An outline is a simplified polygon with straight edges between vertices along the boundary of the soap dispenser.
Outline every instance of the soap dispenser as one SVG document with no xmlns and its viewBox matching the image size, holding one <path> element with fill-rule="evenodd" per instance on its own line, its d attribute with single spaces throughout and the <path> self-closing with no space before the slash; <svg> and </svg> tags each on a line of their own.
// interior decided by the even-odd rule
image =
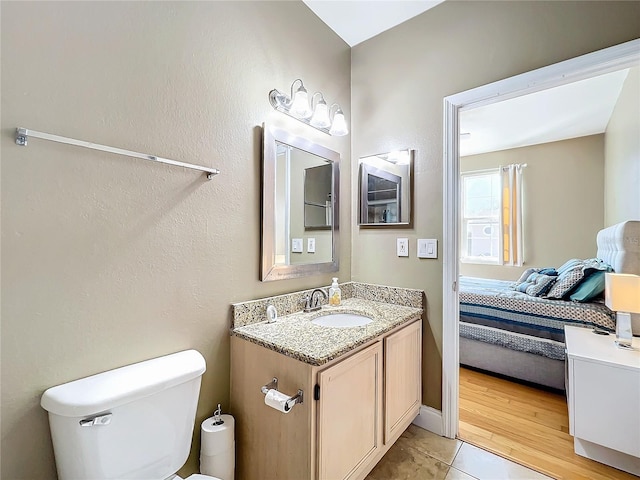
<svg viewBox="0 0 640 480">
<path fill-rule="evenodd" d="M 338 284 L 338 279 L 339 278 L 335 277 L 332 279 L 332 283 L 329 289 L 329 305 L 336 306 L 340 305 L 341 301 L 341 290 Z"/>
</svg>

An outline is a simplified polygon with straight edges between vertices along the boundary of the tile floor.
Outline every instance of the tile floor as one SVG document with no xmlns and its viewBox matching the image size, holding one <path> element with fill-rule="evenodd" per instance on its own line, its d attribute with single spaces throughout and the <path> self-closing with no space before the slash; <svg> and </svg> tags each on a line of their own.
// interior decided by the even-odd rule
<svg viewBox="0 0 640 480">
<path fill-rule="evenodd" d="M 549 477 L 459 440 L 448 439 L 434 434 L 412 424 L 371 472 L 366 480 L 485 480 L 549 480 Z"/>
</svg>

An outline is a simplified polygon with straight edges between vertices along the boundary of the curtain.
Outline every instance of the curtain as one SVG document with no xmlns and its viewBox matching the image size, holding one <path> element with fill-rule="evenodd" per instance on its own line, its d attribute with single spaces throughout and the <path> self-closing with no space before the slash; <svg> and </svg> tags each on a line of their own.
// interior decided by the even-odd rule
<svg viewBox="0 0 640 480">
<path fill-rule="evenodd" d="M 501 199 L 502 245 L 502 264 L 512 266 L 522 266 L 524 261 L 523 255 L 522 200 L 522 172 L 526 164 L 522 165 L 518 164 L 513 164 L 500 167 L 501 185 L 502 194 Z"/>
</svg>

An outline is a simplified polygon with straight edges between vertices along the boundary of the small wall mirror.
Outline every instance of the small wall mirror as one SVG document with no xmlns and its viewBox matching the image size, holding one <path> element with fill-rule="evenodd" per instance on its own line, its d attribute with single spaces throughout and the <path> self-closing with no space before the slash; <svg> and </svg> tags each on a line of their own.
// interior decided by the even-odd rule
<svg viewBox="0 0 640 480">
<path fill-rule="evenodd" d="M 359 225 L 364 226 L 411 226 L 412 176 L 414 151 L 408 149 L 359 158 Z"/>
<path fill-rule="evenodd" d="M 299 277 L 338 270 L 338 240 L 339 222 L 338 207 L 339 185 L 339 153 L 270 125 L 265 124 L 263 128 L 262 229 L 262 247 L 261 280 L 266 281 Z"/>
</svg>

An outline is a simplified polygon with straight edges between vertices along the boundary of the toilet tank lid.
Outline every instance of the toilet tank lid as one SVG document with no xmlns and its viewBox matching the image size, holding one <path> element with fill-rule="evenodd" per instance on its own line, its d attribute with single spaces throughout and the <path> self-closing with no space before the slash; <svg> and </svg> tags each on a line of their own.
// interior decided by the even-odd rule
<svg viewBox="0 0 640 480">
<path fill-rule="evenodd" d="M 70 417 L 81 417 L 104 412 L 110 409 L 150 395 L 188 381 L 202 375 L 206 368 L 204 357 L 196 350 L 188 350 L 122 367 L 49 388 L 42 395 L 41 406 L 50 413 Z"/>
</svg>

